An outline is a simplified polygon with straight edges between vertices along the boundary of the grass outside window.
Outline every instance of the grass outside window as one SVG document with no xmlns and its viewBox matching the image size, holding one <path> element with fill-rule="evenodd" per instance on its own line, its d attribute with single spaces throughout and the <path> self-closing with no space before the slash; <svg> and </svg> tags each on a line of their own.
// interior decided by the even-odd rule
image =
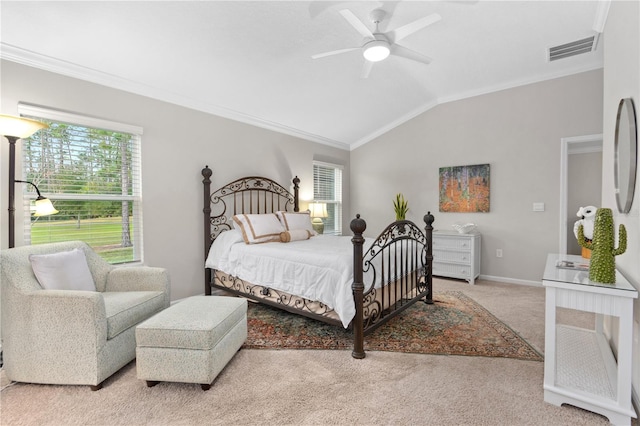
<svg viewBox="0 0 640 426">
<path fill-rule="evenodd" d="M 100 218 L 77 220 L 44 220 L 40 218 L 31 224 L 31 245 L 77 240 L 86 242 L 102 257 L 110 263 L 120 263 L 131 262 L 134 258 L 133 247 L 122 247 L 122 217 L 107 217 Z M 134 223 L 131 219 L 129 223 Z M 133 235 L 133 229 L 130 230 Z"/>
</svg>

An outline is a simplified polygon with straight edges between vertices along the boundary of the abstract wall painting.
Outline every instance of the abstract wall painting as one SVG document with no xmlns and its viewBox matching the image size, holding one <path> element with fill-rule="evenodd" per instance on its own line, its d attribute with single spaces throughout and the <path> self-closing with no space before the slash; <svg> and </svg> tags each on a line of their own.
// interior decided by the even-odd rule
<svg viewBox="0 0 640 426">
<path fill-rule="evenodd" d="M 490 200 L 490 164 L 481 164 L 479 165 L 473 165 L 449 167 L 443 167 L 439 169 L 439 212 L 489 212 Z"/>
</svg>

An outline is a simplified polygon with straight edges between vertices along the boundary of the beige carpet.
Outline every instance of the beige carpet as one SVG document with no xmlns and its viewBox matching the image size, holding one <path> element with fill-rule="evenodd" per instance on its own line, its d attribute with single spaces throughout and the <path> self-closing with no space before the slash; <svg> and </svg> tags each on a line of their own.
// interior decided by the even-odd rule
<svg viewBox="0 0 640 426">
<path fill-rule="evenodd" d="M 222 424 L 226 425 L 313 424 L 367 425 L 380 424 L 410 425 L 605 425 L 609 422 L 602 416 L 569 406 L 557 407 L 543 402 L 543 362 L 497 358 L 368 352 L 365 360 L 353 360 L 348 351 L 296 350 L 244 350 L 239 352 L 218 378 L 210 391 L 203 392 L 198 385 L 165 383 L 149 388 L 135 377 L 135 363 L 131 363 L 107 381 L 103 390 L 92 392 L 87 387 L 14 384 L 8 385 L 5 377 L 1 376 L 3 389 L 0 395 L 0 424 L 5 425 L 169 425 Z M 539 350 L 543 350 L 544 332 L 544 290 L 540 287 L 520 286 L 480 281 L 473 287 L 458 281 L 436 280 L 435 289 L 464 291 L 519 333 Z M 577 316 L 567 313 L 563 317 L 577 323 L 588 324 L 594 320 L 588 315 Z"/>
</svg>

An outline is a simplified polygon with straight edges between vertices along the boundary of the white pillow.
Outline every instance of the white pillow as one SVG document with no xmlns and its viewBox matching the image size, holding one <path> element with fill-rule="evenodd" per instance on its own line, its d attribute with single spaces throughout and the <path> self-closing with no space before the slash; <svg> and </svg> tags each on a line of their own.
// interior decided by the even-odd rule
<svg viewBox="0 0 640 426">
<path fill-rule="evenodd" d="M 87 263 L 84 252 L 77 248 L 70 251 L 41 255 L 30 254 L 29 258 L 33 271 L 39 283 L 44 289 L 53 290 L 73 290 L 96 291 L 95 284 Z"/>
<path fill-rule="evenodd" d="M 285 230 L 275 214 L 242 214 L 233 216 L 233 219 L 240 229 L 244 240 L 246 244 L 253 244 L 277 241 L 280 240 L 279 234 Z"/>
<path fill-rule="evenodd" d="M 317 235 L 317 233 L 313 228 L 309 212 L 294 213 L 283 211 L 278 211 L 277 214 L 279 219 L 287 231 L 296 230 L 305 230 L 309 231 L 311 236 Z"/>
</svg>

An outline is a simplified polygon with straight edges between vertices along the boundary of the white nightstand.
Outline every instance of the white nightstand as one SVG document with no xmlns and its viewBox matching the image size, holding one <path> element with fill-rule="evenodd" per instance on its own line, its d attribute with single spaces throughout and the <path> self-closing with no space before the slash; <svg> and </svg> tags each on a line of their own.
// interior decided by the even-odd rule
<svg viewBox="0 0 640 426">
<path fill-rule="evenodd" d="M 432 247 L 433 249 L 433 264 L 432 275 L 454 278 L 465 279 L 472 285 L 480 274 L 481 254 L 481 237 L 480 233 L 476 232 L 465 234 L 449 231 L 434 231 Z"/>
</svg>

